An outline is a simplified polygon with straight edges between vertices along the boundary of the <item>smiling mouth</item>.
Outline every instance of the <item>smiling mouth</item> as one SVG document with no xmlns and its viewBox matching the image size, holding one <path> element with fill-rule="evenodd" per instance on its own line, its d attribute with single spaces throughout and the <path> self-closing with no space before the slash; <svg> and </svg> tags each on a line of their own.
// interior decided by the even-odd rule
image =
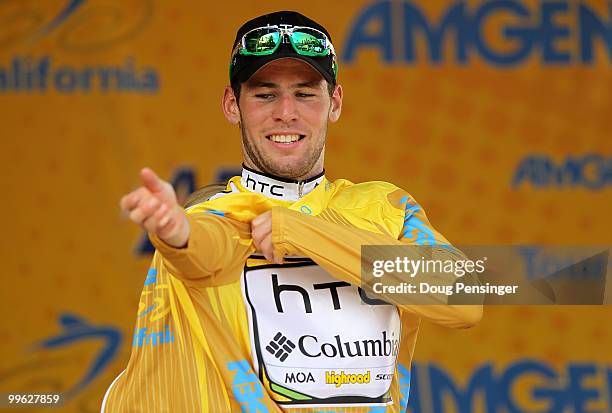
<svg viewBox="0 0 612 413">
<path fill-rule="evenodd" d="M 282 135 L 272 134 L 274 135 L 267 135 L 266 138 L 271 141 L 277 143 L 283 143 L 287 144 L 296 142 L 301 140 L 306 137 L 305 136 L 305 135 L 296 134 Z"/>
</svg>

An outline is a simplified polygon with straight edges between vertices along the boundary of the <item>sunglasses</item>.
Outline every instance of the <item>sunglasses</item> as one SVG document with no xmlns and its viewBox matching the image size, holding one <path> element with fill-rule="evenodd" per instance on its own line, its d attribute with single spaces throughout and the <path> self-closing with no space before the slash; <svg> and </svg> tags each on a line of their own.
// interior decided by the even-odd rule
<svg viewBox="0 0 612 413">
<path fill-rule="evenodd" d="M 302 26 L 278 25 L 269 25 L 264 27 L 255 28 L 244 34 L 234 50 L 232 57 L 238 54 L 245 56 L 261 56 L 270 55 L 276 52 L 282 43 L 287 43 L 286 39 L 288 39 L 296 53 L 304 56 L 317 57 L 332 56 L 334 75 L 337 70 L 334 47 L 325 33 L 313 28 Z"/>
<path fill-rule="evenodd" d="M 331 43 L 325 33 L 311 27 L 282 25 L 278 26 L 267 26 L 253 29 L 243 35 L 240 44 L 238 52 L 242 55 L 247 56 L 260 56 L 273 54 L 284 41 L 285 38 L 288 38 L 295 51 L 300 55 L 321 57 L 322 56 L 335 55 L 335 51 Z"/>
</svg>

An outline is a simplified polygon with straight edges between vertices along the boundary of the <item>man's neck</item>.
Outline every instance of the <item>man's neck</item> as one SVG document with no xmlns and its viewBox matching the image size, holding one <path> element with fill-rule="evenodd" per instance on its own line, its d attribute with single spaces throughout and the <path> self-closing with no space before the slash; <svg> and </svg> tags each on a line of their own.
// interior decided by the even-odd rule
<svg viewBox="0 0 612 413">
<path fill-rule="evenodd" d="M 316 188 L 324 180 L 324 171 L 307 179 L 302 180 L 298 180 L 275 176 L 267 173 L 257 171 L 244 165 L 243 166 L 241 181 L 241 185 L 248 190 L 252 192 L 258 192 L 270 198 L 274 199 L 290 201 L 296 201 Z"/>
</svg>

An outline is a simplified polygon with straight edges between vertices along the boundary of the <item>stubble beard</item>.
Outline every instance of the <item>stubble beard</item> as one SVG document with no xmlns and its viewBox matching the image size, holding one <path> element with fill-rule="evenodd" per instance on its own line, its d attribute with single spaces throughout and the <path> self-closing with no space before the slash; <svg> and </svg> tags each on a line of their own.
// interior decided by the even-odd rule
<svg viewBox="0 0 612 413">
<path fill-rule="evenodd" d="M 324 138 L 320 140 L 320 144 L 309 151 L 305 155 L 297 164 L 288 165 L 281 162 L 276 162 L 272 159 L 259 151 L 255 146 L 251 144 L 247 131 L 244 127 L 244 123 L 241 118 L 240 127 L 242 142 L 246 157 L 253 162 L 254 166 L 260 171 L 272 175 L 295 180 L 308 178 L 318 160 L 322 155 L 325 145 L 327 129 L 327 125 L 325 123 L 322 133 Z"/>
</svg>

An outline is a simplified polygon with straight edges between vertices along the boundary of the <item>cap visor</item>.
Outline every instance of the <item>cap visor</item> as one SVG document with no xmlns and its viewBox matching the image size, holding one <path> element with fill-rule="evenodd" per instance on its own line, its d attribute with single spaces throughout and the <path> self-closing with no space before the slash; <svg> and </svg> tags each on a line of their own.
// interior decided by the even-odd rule
<svg viewBox="0 0 612 413">
<path fill-rule="evenodd" d="M 321 63 L 312 57 L 301 55 L 292 50 L 281 50 L 271 55 L 251 57 L 252 61 L 236 74 L 236 77 L 241 83 L 247 81 L 249 78 L 268 64 L 278 59 L 289 58 L 300 60 L 305 62 L 322 75 L 327 82 L 331 84 L 335 84 L 335 81 L 328 71 L 327 72 Z"/>
</svg>

